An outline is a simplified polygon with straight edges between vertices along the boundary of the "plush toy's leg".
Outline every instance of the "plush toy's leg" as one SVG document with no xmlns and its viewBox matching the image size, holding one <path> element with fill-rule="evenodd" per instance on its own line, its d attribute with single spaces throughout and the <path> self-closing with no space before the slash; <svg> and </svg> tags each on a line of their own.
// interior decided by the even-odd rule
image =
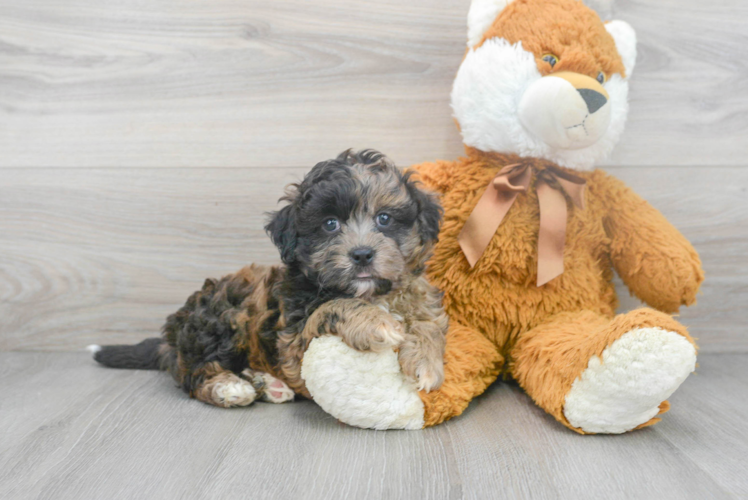
<svg viewBox="0 0 748 500">
<path fill-rule="evenodd" d="M 380 429 L 418 429 L 436 424 L 462 413 L 472 398 L 480 394 L 496 379 L 503 360 L 493 345 L 478 332 L 453 323 L 448 330 L 445 357 L 445 381 L 440 389 L 427 393 L 417 391 L 415 381 L 408 380 L 401 372 L 396 353 L 391 351 L 377 353 L 356 351 L 348 346 L 337 336 L 324 336 L 313 340 L 304 356 L 301 375 L 314 400 L 327 412 L 345 423 L 358 427 Z"/>
<path fill-rule="evenodd" d="M 610 319 L 589 311 L 559 314 L 549 322 L 523 334 L 511 352 L 511 373 L 537 404 L 546 410 L 560 422 L 579 433 L 620 433 L 654 424 L 660 420 L 656 416 L 670 408 L 666 400 L 695 368 L 696 346 L 685 328 L 668 315 L 649 309 L 639 309 Z"/>
<path fill-rule="evenodd" d="M 420 396 L 424 404 L 424 427 L 432 426 L 459 415 L 466 409 L 471 400 L 485 391 L 488 386 L 496 380 L 504 361 L 494 345 L 480 333 L 472 329 L 453 322 L 448 332 L 445 354 L 445 381 L 438 390 L 427 393 L 420 391 Z"/>
</svg>

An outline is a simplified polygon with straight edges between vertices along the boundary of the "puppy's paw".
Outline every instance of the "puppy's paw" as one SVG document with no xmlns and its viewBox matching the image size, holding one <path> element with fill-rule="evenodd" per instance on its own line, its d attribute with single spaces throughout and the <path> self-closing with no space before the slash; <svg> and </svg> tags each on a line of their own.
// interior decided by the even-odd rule
<svg viewBox="0 0 748 500">
<path fill-rule="evenodd" d="M 412 380 L 416 381 L 418 390 L 424 390 L 427 392 L 438 389 L 442 384 L 444 380 L 444 369 L 443 360 L 441 357 L 431 360 L 425 357 L 424 353 L 420 351 L 417 347 L 408 346 L 401 349 L 399 355 L 399 360 L 403 373 Z"/>
<path fill-rule="evenodd" d="M 345 342 L 354 349 L 361 351 L 381 352 L 399 346 L 404 340 L 404 331 L 401 323 L 392 317 L 389 313 L 378 307 L 373 306 L 363 310 L 359 310 L 338 324 L 338 332 Z"/>
<path fill-rule="evenodd" d="M 235 376 L 234 379 L 218 382 L 213 386 L 212 393 L 212 398 L 215 405 L 228 408 L 240 406 L 248 406 L 256 399 L 257 393 L 252 384 Z"/>
<path fill-rule="evenodd" d="M 403 328 L 401 324 L 386 313 L 379 325 L 375 326 L 369 338 L 369 349 L 375 352 L 379 352 L 396 347 L 404 341 Z"/>
<path fill-rule="evenodd" d="M 263 373 L 262 376 L 265 382 L 264 391 L 262 395 L 262 400 L 267 402 L 276 403 L 282 403 L 294 400 L 295 395 L 294 391 L 283 381 L 267 373 Z"/>
<path fill-rule="evenodd" d="M 294 392 L 286 383 L 266 372 L 254 371 L 247 368 L 241 372 L 240 376 L 244 379 L 251 383 L 257 393 L 262 401 L 274 403 L 282 403 L 293 400 L 295 396 Z"/>
<path fill-rule="evenodd" d="M 423 390 L 428 393 L 430 391 L 438 389 L 442 384 L 444 380 L 444 372 L 442 364 L 431 366 L 425 364 L 416 370 L 416 375 L 418 382 L 417 387 L 419 391 Z"/>
</svg>

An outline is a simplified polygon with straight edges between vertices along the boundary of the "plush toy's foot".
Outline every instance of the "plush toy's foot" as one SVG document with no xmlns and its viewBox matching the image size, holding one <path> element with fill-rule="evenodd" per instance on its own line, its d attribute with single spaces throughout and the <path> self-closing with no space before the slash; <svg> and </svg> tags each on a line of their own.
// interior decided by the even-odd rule
<svg viewBox="0 0 748 500">
<path fill-rule="evenodd" d="M 621 433 L 656 423 L 655 415 L 668 410 L 668 405 L 665 401 L 695 368 L 696 346 L 685 327 L 664 313 L 646 307 L 610 318 L 593 311 L 564 312 L 522 335 L 512 351 L 512 374 L 534 401 L 564 425 L 579 433 Z"/>
<path fill-rule="evenodd" d="M 407 380 L 401 371 L 396 352 L 390 350 L 376 353 L 356 351 L 345 344 L 340 337 L 328 335 L 313 340 L 304 356 L 301 373 L 307 388 L 317 404 L 329 414 L 347 424 L 358 427 L 377 429 L 421 429 L 424 425 L 424 404 L 420 398 L 414 381 Z"/>
<path fill-rule="evenodd" d="M 634 329 L 626 333 L 604 350 L 601 357 L 593 356 L 581 376 L 575 381 L 565 399 L 564 414 L 569 423 L 587 433 L 622 433 L 639 427 L 648 422 L 660 413 L 662 404 L 681 384 L 695 368 L 696 350 L 686 338 L 677 333 L 654 327 Z"/>
</svg>

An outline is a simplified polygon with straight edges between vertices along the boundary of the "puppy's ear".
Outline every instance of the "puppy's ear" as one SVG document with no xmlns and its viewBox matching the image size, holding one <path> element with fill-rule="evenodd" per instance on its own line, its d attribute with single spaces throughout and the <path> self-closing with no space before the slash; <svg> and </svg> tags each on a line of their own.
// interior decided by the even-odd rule
<svg viewBox="0 0 748 500">
<path fill-rule="evenodd" d="M 291 203 L 278 211 L 270 213 L 270 219 L 265 228 L 265 230 L 273 242 L 279 249 L 282 261 L 287 264 L 292 263 L 295 259 L 295 252 L 297 240 L 297 232 L 296 211 L 293 203 Z"/>
<path fill-rule="evenodd" d="M 442 218 L 443 210 L 435 194 L 419 189 L 416 182 L 408 180 L 407 183 L 410 194 L 413 200 L 417 203 L 418 209 L 418 214 L 417 221 L 419 234 L 423 244 L 434 243 L 438 240 L 439 231 Z"/>
</svg>

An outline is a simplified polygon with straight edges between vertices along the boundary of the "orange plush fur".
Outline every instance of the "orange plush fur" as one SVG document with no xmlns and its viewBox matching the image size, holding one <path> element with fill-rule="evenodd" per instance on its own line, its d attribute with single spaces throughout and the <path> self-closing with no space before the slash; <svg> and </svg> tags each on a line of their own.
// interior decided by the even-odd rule
<svg viewBox="0 0 748 500">
<path fill-rule="evenodd" d="M 488 39 L 498 36 L 512 43 L 521 42 L 524 49 L 535 54 L 539 71 L 544 75 L 551 72 L 572 71 L 595 78 L 598 71 L 602 70 L 608 77 L 612 74 L 619 73 L 626 77 L 625 70 L 612 39 L 601 24 L 597 14 L 582 5 L 570 5 L 568 1 L 560 0 L 543 0 L 542 3 L 537 1 L 518 1 L 510 4 L 494 22 L 484 35 L 480 45 Z M 542 55 L 555 54 L 560 62 L 552 69 L 549 63 L 542 60 Z"/>
<path fill-rule="evenodd" d="M 441 194 L 445 215 L 438 245 L 427 269 L 430 280 L 444 292 L 444 304 L 452 325 L 447 337 L 445 381 L 441 390 L 420 394 L 425 406 L 425 426 L 434 425 L 461 413 L 472 398 L 484 391 L 500 374 L 516 379 L 533 400 L 567 427 L 584 434 L 568 422 L 563 411 L 565 397 L 592 357 L 598 356 L 617 339 L 634 328 L 657 327 L 678 333 L 693 343 L 685 328 L 669 316 L 682 305 L 692 304 L 703 277 L 699 257 L 687 240 L 655 209 L 618 180 L 599 170 L 573 173 L 586 179 L 586 209 L 577 209 L 567 197 L 568 215 L 563 274 L 542 287 L 536 287 L 539 210 L 534 176 L 527 192 L 519 194 L 478 263 L 471 269 L 458 244 L 459 233 L 488 184 L 504 165 L 529 161 L 538 172 L 552 162 L 497 153 L 488 153 L 466 146 L 467 156 L 456 160 L 421 164 L 414 168 L 424 185 Z M 540 73 L 547 74 L 552 68 L 541 56 L 551 52 L 560 59 L 553 71 L 574 71 L 594 78 L 600 71 L 623 74 L 624 68 L 613 41 L 595 14 L 580 3 L 567 0 L 517 0 L 506 7 L 480 41 L 497 36 L 523 44 L 524 49 L 534 53 Z M 635 295 L 657 310 L 645 308 L 616 316 L 617 299 L 612 281 L 614 268 Z M 660 419 L 654 418 L 638 427 L 650 425 Z M 666 411 L 669 405 L 664 401 L 659 410 Z"/>
</svg>

